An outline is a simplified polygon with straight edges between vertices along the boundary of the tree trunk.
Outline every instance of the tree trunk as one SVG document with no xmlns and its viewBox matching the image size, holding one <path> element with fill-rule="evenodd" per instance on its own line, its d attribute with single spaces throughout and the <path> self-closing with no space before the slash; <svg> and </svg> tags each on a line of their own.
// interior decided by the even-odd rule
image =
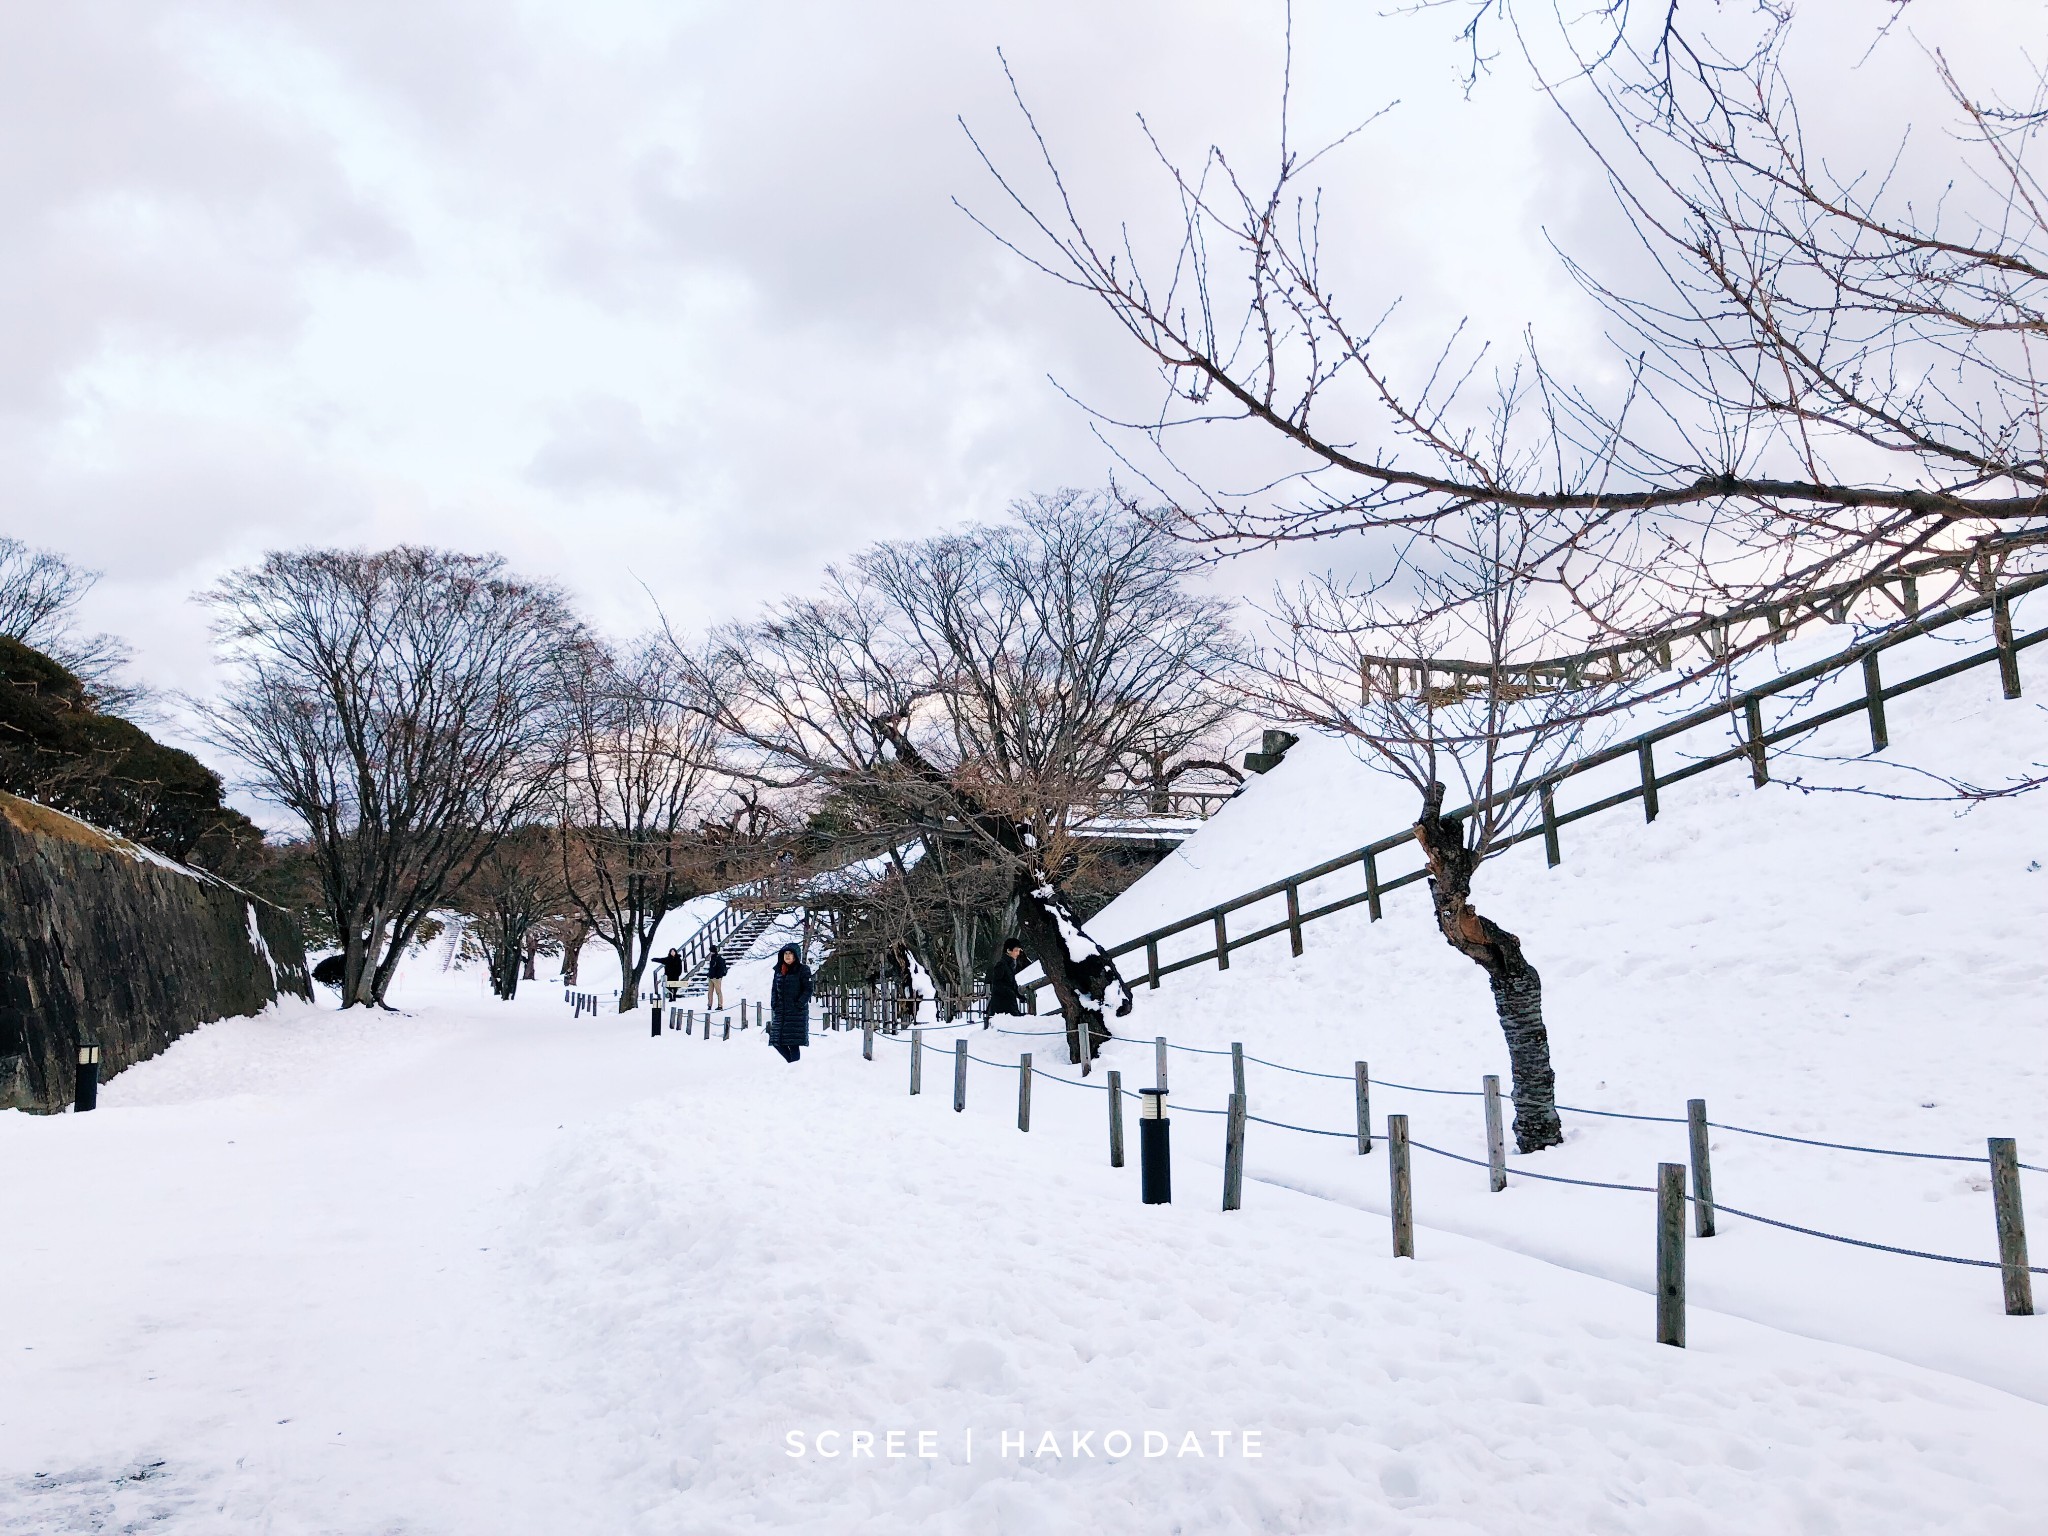
<svg viewBox="0 0 2048 1536">
<path fill-rule="evenodd" d="M 623 941 L 612 945 L 619 960 L 620 972 L 620 985 L 617 1002 L 617 1011 L 622 1014 L 635 1011 L 638 1005 L 639 984 L 645 965 L 644 955 L 635 963 L 634 951 L 640 947 L 630 933 Z"/>
<path fill-rule="evenodd" d="M 1104 1018 L 1104 1005 L 1112 988 L 1121 993 L 1120 1017 L 1130 1011 L 1131 996 L 1108 957 L 1099 951 L 1075 963 L 1068 950 L 1066 928 L 1080 934 L 1062 900 L 1033 868 L 1019 868 L 1016 877 L 1017 927 L 1029 955 L 1040 965 L 1062 1008 L 1071 1062 L 1083 1066 L 1085 1076 L 1104 1045 L 1112 1038 Z M 1088 1050 L 1083 1060 L 1082 1029 L 1088 1031 Z"/>
<path fill-rule="evenodd" d="M 579 979 L 580 954 L 590 935 L 590 928 L 587 921 L 579 920 L 572 925 L 563 942 L 563 982 L 573 987 Z"/>
<path fill-rule="evenodd" d="M 1110 1034 L 1104 1019 L 1104 1008 L 1114 996 L 1118 1018 L 1130 1014 L 1134 998 L 1110 956 L 1083 931 L 1049 873 L 1042 867 L 1030 830 L 1014 818 L 988 807 L 969 789 L 957 783 L 918 751 L 893 721 L 878 719 L 872 725 L 895 751 L 898 762 L 928 784 L 948 794 L 956 813 L 1003 853 L 1011 864 L 1019 933 L 1031 958 L 1041 966 L 1059 1001 L 1065 1021 L 1071 1062 L 1083 1063 L 1082 1030 L 1087 1029 L 1090 1043 L 1083 1075 Z M 1088 952 L 1076 957 L 1069 948 L 1070 937 Z"/>
<path fill-rule="evenodd" d="M 1481 967 L 1488 977 L 1511 1063 L 1516 1147 L 1524 1154 L 1562 1143 L 1563 1137 L 1555 1101 L 1554 1077 L 1543 1016 L 1540 976 L 1524 955 L 1518 938 L 1470 906 L 1471 884 L 1479 860 L 1467 846 L 1462 823 L 1441 813 L 1446 786 L 1435 782 L 1425 796 L 1423 813 L 1413 829 L 1429 870 L 1428 884 L 1438 927 L 1449 944 Z"/>
</svg>

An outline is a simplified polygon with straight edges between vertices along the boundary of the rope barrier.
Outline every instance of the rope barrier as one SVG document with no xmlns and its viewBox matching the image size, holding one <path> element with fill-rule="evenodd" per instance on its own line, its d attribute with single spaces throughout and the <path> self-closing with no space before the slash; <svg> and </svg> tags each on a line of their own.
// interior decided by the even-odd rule
<svg viewBox="0 0 2048 1536">
<path fill-rule="evenodd" d="M 1915 1159 L 1984 1164 L 1988 1162 L 1988 1157 L 1911 1151 L 1866 1146 L 1805 1138 L 1708 1121 L 1712 1128 L 1766 1139 L 1831 1149 Z"/>
<path fill-rule="evenodd" d="M 1295 1125 L 1289 1123 L 1270 1120 L 1247 1113 L 1246 1118 L 1257 1123 L 1307 1134 L 1350 1140 L 1356 1137 L 1356 1131 L 1331 1131 Z"/>
<path fill-rule="evenodd" d="M 1352 1077 L 1346 1075 L 1317 1072 L 1293 1067 L 1259 1058 L 1247 1054 L 1244 1060 L 1292 1074 L 1335 1081 L 1352 1082 Z"/>
<path fill-rule="evenodd" d="M 1791 1144 L 1908 1159 L 1987 1165 L 1989 1156 L 1924 1152 L 1815 1139 L 1710 1121 L 1713 1129 Z M 1556 1112 L 1652 1124 L 1685 1125 L 1685 1117 L 1642 1114 L 1555 1103 Z M 1483 1092 L 1406 1084 L 1380 1078 L 1368 1078 L 1373 1087 L 1436 1096 L 1480 1098 Z M 1330 1081 L 1353 1082 L 1352 1076 L 1319 1072 L 1248 1055 L 1244 1060 L 1287 1073 Z M 1324 1130 L 1246 1116 L 1250 1120 L 1303 1133 L 1347 1139 L 1356 1132 Z M 1608 1188 L 1635 1190 L 1648 1187 L 1564 1179 L 1554 1175 L 1522 1173 L 1522 1177 Z M 1231 1056 L 1230 1050 L 1196 1047 L 1167 1041 L 1168 1049 L 1185 1053 L 1221 1057 Z M 1069 1032 L 1062 1029 L 1024 1031 L 998 1028 L 997 1033 L 1021 1037 L 1065 1036 Z M 925 1030 L 970 1027 L 974 1021 L 967 1019 L 947 1024 L 921 1024 L 914 1027 Z M 1188 1113 L 1225 1114 L 1227 1110 L 1178 1105 L 1174 1108 Z M 1040 1068 L 1035 1074 L 1083 1087 L 1099 1086 L 1061 1078 Z M 1018 1070 L 1014 1065 L 968 1057 L 979 1064 Z M 2021 1162 L 2019 1169 L 2048 1174 L 2048 1167 Z M 884 1038 L 907 1044 L 907 1033 L 887 1034 L 878 1029 Z M 1517 1107 L 1534 1101 L 1502 1096 Z M 1127 1043 L 1143 1045 L 1143 1041 L 1133 1039 Z"/>
<path fill-rule="evenodd" d="M 1975 1259 L 1942 1254 L 1840 1235 L 1760 1215 L 1717 1202 L 1712 1206 L 1717 1214 L 1730 1214 L 1773 1227 L 1854 1247 L 1966 1266 L 1997 1269 L 2003 1267 L 2001 1260 Z M 2028 1272 L 2034 1274 L 2048 1274 L 2048 1267 L 2029 1265 Z"/>
<path fill-rule="evenodd" d="M 1957 1256 L 1853 1237 L 1774 1218 L 1716 1201 L 1713 1210 L 1769 1227 L 1861 1249 L 1969 1267 L 2002 1269 L 2002 1261 Z M 1956 1162 L 1983 1163 L 1989 1159 L 1946 1154 L 1918 1153 L 1802 1138 L 1709 1122 L 1714 1128 L 1776 1140 L 1840 1150 Z M 1577 1178 L 1511 1166 L 1509 1177 L 1568 1186 L 1641 1194 L 1657 1194 L 1656 1186 Z M 1355 1130 L 1333 1131 L 1246 1114 L 1247 1121 L 1294 1132 L 1345 1140 L 1354 1138 Z M 1464 1165 L 1491 1169 L 1490 1161 L 1461 1154 L 1410 1137 L 1409 1147 Z M 1560 1111 L 1666 1123 L 1687 1123 L 1676 1117 L 1651 1117 L 1557 1105 Z M 1067 1078 L 1049 1070 L 1034 1069 L 1034 1076 L 1078 1088 L 1107 1092 L 1108 1085 Z M 1173 1112 L 1215 1116 L 1226 1115 L 1229 1110 L 1181 1104 Z M 1022 1065 L 987 1060 L 967 1053 L 966 1059 L 979 1065 L 1019 1071 Z M 1410 1091 L 1459 1096 L 1481 1096 L 1462 1090 L 1405 1088 Z M 2048 1274 L 2048 1266 L 2029 1265 L 2030 1274 Z M 905 1035 L 883 1037 L 910 1044 Z M 2018 1165 L 2035 1172 L 2048 1171 L 2026 1164 Z M 1203 1054 L 1229 1054 L 1182 1047 Z M 1300 1075 L 1331 1077 L 1335 1075 L 1304 1072 Z M 1686 1195 L 1687 1203 L 1697 1204 L 1694 1196 Z M 1405 1085 L 1381 1083 L 1398 1089 Z"/>
</svg>

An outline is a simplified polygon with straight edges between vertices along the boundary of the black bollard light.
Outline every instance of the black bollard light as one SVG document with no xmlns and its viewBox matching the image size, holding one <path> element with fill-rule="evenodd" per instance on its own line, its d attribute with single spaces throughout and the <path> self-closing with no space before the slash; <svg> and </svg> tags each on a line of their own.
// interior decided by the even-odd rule
<svg viewBox="0 0 2048 1536">
<path fill-rule="evenodd" d="M 75 1092 L 75 1112 L 86 1112 L 96 1109 L 101 1049 L 98 1045 L 84 1045 L 79 1048 Z"/>
<path fill-rule="evenodd" d="M 1170 1145 L 1170 1122 L 1165 1113 L 1165 1089 L 1153 1088 L 1140 1090 L 1140 1142 L 1142 1201 L 1147 1204 L 1171 1203 Z"/>
<path fill-rule="evenodd" d="M 651 1018 L 651 1036 L 658 1039 L 662 1032 L 662 1006 L 657 1002 L 652 1005 L 650 1010 Z"/>
</svg>

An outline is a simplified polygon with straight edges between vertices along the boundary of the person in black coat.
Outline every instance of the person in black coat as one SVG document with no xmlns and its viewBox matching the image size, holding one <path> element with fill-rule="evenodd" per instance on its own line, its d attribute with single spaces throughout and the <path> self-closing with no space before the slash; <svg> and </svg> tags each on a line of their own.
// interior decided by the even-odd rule
<svg viewBox="0 0 2048 1536">
<path fill-rule="evenodd" d="M 728 972 L 728 965 L 718 948 L 714 946 L 709 953 L 706 972 L 707 982 L 706 1001 L 707 1011 L 724 1009 L 723 981 Z"/>
<path fill-rule="evenodd" d="M 680 995 L 680 986 L 683 974 L 683 963 L 679 949 L 672 947 L 670 951 L 658 961 L 665 984 L 665 996 L 672 1001 Z"/>
<path fill-rule="evenodd" d="M 808 1008 L 812 993 L 812 973 L 802 959 L 798 946 L 784 945 L 778 956 L 771 983 L 769 1040 L 771 1044 L 792 1064 L 798 1059 L 801 1048 L 808 1044 Z"/>
<path fill-rule="evenodd" d="M 1012 937 L 1005 942 L 1002 953 L 991 963 L 987 975 L 989 990 L 988 1015 L 1020 1015 L 1026 1012 L 1016 977 L 1028 963 L 1020 941 Z"/>
</svg>

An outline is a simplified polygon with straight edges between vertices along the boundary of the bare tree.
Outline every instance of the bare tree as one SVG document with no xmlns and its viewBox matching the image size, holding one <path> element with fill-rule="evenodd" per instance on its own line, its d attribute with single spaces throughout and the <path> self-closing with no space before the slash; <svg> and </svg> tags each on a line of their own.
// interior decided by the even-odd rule
<svg viewBox="0 0 2048 1536">
<path fill-rule="evenodd" d="M 432 909 L 443 904 L 507 830 L 531 818 L 558 781 L 562 726 L 553 683 L 580 631 L 558 589 L 511 576 L 499 558 L 406 546 L 379 552 L 328 550 L 274 552 L 203 594 L 231 680 L 219 701 L 199 708 L 211 740 L 245 764 L 252 789 L 303 819 L 344 960 L 343 1006 L 381 1005 L 399 960 Z"/>
<path fill-rule="evenodd" d="M 761 623 L 727 630 L 718 639 L 719 694 L 727 727 L 791 788 L 832 793 L 872 852 L 915 841 L 942 864 L 963 850 L 997 863 L 1025 943 L 1060 999 L 1076 1060 L 1084 1056 L 1081 1031 L 1104 1040 L 1103 1007 L 1128 1011 L 1129 995 L 1111 961 L 1085 933 L 1063 891 L 1081 855 L 1073 830 L 1122 784 L 1132 758 L 1198 741 L 1229 713 L 1228 674 L 1241 657 L 1222 605 L 1185 589 L 1192 560 L 1133 506 L 1112 495 L 1067 492 L 1018 504 L 1014 522 L 933 539 L 878 546 L 829 576 L 823 598 L 783 602 Z M 958 935 L 932 933 L 915 903 L 905 911 L 921 958 L 936 973 L 951 973 Z"/>
<path fill-rule="evenodd" d="M 703 820 L 723 786 L 715 758 L 719 735 L 711 714 L 686 698 L 689 669 L 668 645 L 649 640 L 620 656 L 591 641 L 579 649 L 569 674 L 569 742 L 561 816 L 561 870 L 570 897 L 594 935 L 614 949 L 620 969 L 619 1011 L 633 1009 L 656 929 L 667 912 L 700 891 L 701 843 L 688 837 L 691 822 Z"/>
<path fill-rule="evenodd" d="M 1261 713 L 1349 738 L 1365 759 L 1410 783 L 1421 802 L 1414 832 L 1424 857 L 1436 924 L 1445 941 L 1485 972 L 1511 1059 L 1517 1147 L 1528 1153 L 1561 1141 L 1539 973 L 1517 935 L 1476 908 L 1473 889 L 1482 865 L 1526 828 L 1540 809 L 1543 782 L 1582 751 L 1611 710 L 1630 696 L 1631 684 L 1534 682 L 1522 657 L 1542 645 L 1558 621 L 1555 591 L 1529 569 L 1554 536 L 1542 514 L 1493 507 L 1465 513 L 1455 540 L 1445 522 L 1378 586 L 1362 587 L 1326 577 L 1283 597 L 1274 615 L 1273 638 L 1247 690 Z"/>
<path fill-rule="evenodd" d="M 2041 184 L 2042 76 L 2033 70 L 2027 103 L 2013 109 L 1970 93 L 1936 53 L 1928 66 L 1948 108 L 1952 167 L 1923 189 L 1883 162 L 1834 172 L 1808 147 L 1782 58 L 1791 8 L 1758 4 L 1752 33 L 1723 53 L 1686 19 L 1708 7 L 1597 5 L 1577 11 L 1497 0 L 1443 0 L 1468 12 L 1470 39 L 1497 25 L 1537 69 L 1523 12 L 1554 16 L 1571 52 L 1564 81 L 1542 77 L 1652 257 L 1659 288 L 1631 292 L 1601 279 L 1590 263 L 1570 268 L 1617 322 L 1607 381 L 1558 376 L 1530 340 L 1470 337 L 1457 317 L 1443 318 L 1441 348 L 1410 370 L 1385 326 L 1399 296 L 1340 287 L 1322 239 L 1323 177 L 1350 138 L 1304 150 L 1285 123 L 1264 172 L 1215 149 L 1188 167 L 1154 144 L 1184 216 L 1150 245 L 1120 219 L 1087 217 L 1071 198 L 1048 139 L 1025 111 L 1041 157 L 1033 173 L 988 162 L 1012 214 L 988 227 L 1043 272 L 1100 302 L 1116 327 L 1157 364 L 1166 402 L 1157 412 L 1098 412 L 1177 511 L 1179 532 L 1221 550 L 1396 530 L 1451 530 L 1474 507 L 1555 515 L 1539 566 L 1567 592 L 1625 567 L 1637 575 L 1636 598 L 1607 629 L 1581 614 L 1579 645 L 1798 591 L 1825 579 L 1878 575 L 1918 553 L 2048 527 L 2048 199 Z M 1241 422 L 1289 456 L 1287 473 L 1247 494 L 1226 493 L 1186 466 L 1178 443 Z M 1542 474 L 1506 470 L 1488 447 L 1502 419 L 1542 456 Z"/>
<path fill-rule="evenodd" d="M 108 634 L 82 634 L 75 625 L 76 608 L 99 579 L 99 573 L 84 569 L 57 552 L 31 546 L 16 538 L 0 535 L 0 636 L 14 639 L 53 658 L 85 684 L 93 707 L 108 713 L 133 715 L 146 700 L 145 692 L 119 677 L 131 657 L 122 642 Z"/>
<path fill-rule="evenodd" d="M 520 979 L 532 979 L 534 959 L 550 941 L 550 928 L 564 918 L 569 900 L 554 826 L 534 824 L 513 828 L 496 840 L 463 882 L 454 902 L 469 920 L 465 938 L 473 941 L 475 957 L 484 961 L 495 994 L 508 1002 L 515 997 Z"/>
</svg>

